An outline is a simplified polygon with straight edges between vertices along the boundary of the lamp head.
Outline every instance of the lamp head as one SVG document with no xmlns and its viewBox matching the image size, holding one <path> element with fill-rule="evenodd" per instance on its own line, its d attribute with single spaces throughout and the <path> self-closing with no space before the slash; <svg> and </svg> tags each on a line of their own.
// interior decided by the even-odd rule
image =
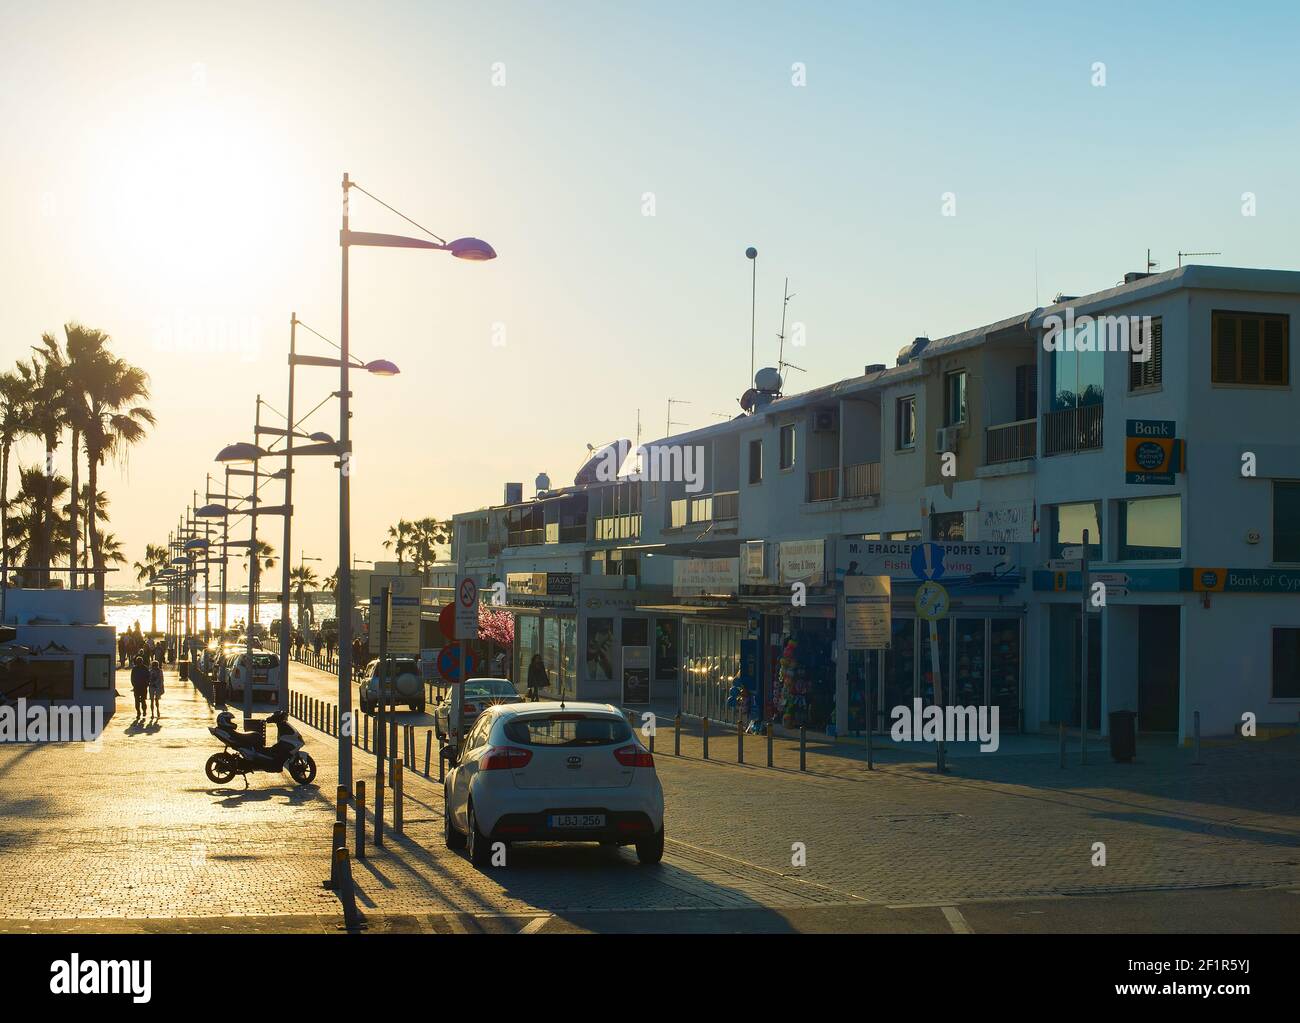
<svg viewBox="0 0 1300 1023">
<path fill-rule="evenodd" d="M 400 370 L 393 362 L 383 359 L 377 359 L 364 364 L 364 369 L 373 375 L 384 377 L 391 377 L 399 374 Z"/>
<path fill-rule="evenodd" d="M 476 261 L 483 261 L 495 259 L 497 255 L 492 246 L 483 240 L 471 237 L 465 237 L 456 239 L 447 244 L 447 248 L 455 258 Z"/>
<path fill-rule="evenodd" d="M 266 456 L 267 452 L 255 444 L 247 442 L 239 442 L 227 446 L 220 451 L 216 457 L 216 461 L 222 462 L 237 461 L 255 461 Z"/>
</svg>

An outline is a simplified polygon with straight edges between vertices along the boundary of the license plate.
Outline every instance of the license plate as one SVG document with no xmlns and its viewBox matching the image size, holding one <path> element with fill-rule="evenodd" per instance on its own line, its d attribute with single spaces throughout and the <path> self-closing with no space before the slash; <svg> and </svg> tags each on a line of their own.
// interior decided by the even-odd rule
<svg viewBox="0 0 1300 1023">
<path fill-rule="evenodd" d="M 548 817 L 548 827 L 555 829 L 583 829 L 604 828 L 606 821 L 605 814 L 558 814 Z"/>
</svg>

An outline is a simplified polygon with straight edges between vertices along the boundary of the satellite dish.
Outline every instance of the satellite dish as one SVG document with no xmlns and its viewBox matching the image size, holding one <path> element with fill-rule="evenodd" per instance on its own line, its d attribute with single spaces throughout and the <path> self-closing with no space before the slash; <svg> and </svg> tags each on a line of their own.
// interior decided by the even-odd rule
<svg viewBox="0 0 1300 1023">
<path fill-rule="evenodd" d="M 778 370 L 772 367 L 761 368 L 756 374 L 754 383 L 757 390 L 776 394 L 780 393 L 783 381 Z"/>
<path fill-rule="evenodd" d="M 593 454 L 581 466 L 574 478 L 574 485 L 588 485 L 598 482 L 608 482 L 620 472 L 631 448 L 631 440 L 624 438 L 619 438 L 592 450 Z M 602 473 L 600 468 L 612 464 L 612 476 L 607 476 L 609 469 Z"/>
<path fill-rule="evenodd" d="M 740 405 L 744 411 L 749 412 L 753 409 L 757 401 L 759 392 L 754 388 L 750 388 L 738 399 Z"/>
</svg>

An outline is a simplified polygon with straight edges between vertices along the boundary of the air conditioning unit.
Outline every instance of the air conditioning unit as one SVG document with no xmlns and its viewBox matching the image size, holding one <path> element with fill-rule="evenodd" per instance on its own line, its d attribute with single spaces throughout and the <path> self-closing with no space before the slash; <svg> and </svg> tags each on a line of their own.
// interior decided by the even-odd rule
<svg viewBox="0 0 1300 1023">
<path fill-rule="evenodd" d="M 959 447 L 959 427 L 952 426 L 936 429 L 935 438 L 935 453 L 957 452 Z"/>
<path fill-rule="evenodd" d="M 812 432 L 817 433 L 834 432 L 837 428 L 837 410 L 830 408 L 815 409 L 812 415 Z"/>
</svg>

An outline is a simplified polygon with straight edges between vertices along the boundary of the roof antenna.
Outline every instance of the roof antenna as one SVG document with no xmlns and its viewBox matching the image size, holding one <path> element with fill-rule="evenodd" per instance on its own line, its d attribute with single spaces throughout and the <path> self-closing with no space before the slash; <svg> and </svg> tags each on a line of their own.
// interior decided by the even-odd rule
<svg viewBox="0 0 1300 1023">
<path fill-rule="evenodd" d="M 1183 265 L 1182 261 L 1185 256 L 1195 257 L 1210 256 L 1221 256 L 1223 252 L 1187 252 L 1179 251 L 1178 257 L 1180 269 Z"/>
<path fill-rule="evenodd" d="M 807 372 L 803 368 L 784 360 L 784 351 L 786 316 L 788 304 L 793 295 L 788 292 L 788 275 L 785 279 L 783 294 L 783 306 L 781 324 L 781 329 L 777 336 L 779 341 L 778 371 L 783 381 L 785 377 L 785 368 L 789 367 L 803 372 Z"/>
</svg>

